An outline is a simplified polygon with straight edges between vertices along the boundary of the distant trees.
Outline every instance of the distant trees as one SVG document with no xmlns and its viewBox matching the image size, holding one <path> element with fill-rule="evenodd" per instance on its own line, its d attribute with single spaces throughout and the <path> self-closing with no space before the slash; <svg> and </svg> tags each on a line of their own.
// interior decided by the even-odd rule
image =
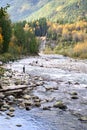
<svg viewBox="0 0 87 130">
<path fill-rule="evenodd" d="M 3 43 L 1 52 L 3 53 L 8 51 L 9 45 L 10 40 L 12 32 L 11 23 L 11 22 L 8 15 L 7 10 L 7 9 L 9 6 L 8 4 L 7 6 L 3 8 L 2 6 L 0 9 L 0 26 L 2 31 Z"/>
<path fill-rule="evenodd" d="M 38 20 L 36 20 L 30 23 L 29 23 L 32 28 L 34 28 L 35 34 L 37 36 L 45 36 L 47 32 L 48 28 L 47 22 L 46 18 L 41 18 Z"/>
<path fill-rule="evenodd" d="M 15 31 L 13 31 L 15 39 L 14 40 L 14 41 L 18 47 L 19 49 L 20 47 L 21 51 L 20 50 L 21 54 L 30 54 L 28 53 L 33 54 L 39 53 L 38 52 L 38 50 L 39 44 L 35 36 L 32 28 L 30 27 L 29 26 L 26 22 L 25 25 L 23 23 L 25 22 L 18 22 L 20 23 L 15 23 L 13 29 Z"/>
<path fill-rule="evenodd" d="M 70 43 L 84 42 L 87 37 L 87 22 L 85 21 L 76 21 L 78 22 L 71 24 L 73 23 L 69 24 L 70 23 L 65 24 L 51 23 L 48 30 L 47 35 L 48 39 L 57 40 L 59 42 L 61 42 L 61 44 L 65 42 L 67 42 L 67 44 Z"/>
</svg>

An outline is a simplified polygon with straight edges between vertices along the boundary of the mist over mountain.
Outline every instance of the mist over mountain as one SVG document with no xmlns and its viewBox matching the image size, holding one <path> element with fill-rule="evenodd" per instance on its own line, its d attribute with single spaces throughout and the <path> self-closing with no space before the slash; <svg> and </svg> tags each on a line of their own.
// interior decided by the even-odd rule
<svg viewBox="0 0 87 130">
<path fill-rule="evenodd" d="M 69 21 L 76 20 L 80 18 L 87 18 L 87 0 L 7 0 L 3 1 L 5 0 L 0 0 L 0 7 L 2 6 L 6 6 L 7 3 L 10 4 L 10 8 L 8 9 L 8 13 L 9 13 L 12 20 L 12 21 L 27 20 L 32 20 L 37 19 L 41 17 L 45 17 L 53 21 L 57 21 L 59 19 Z"/>
</svg>

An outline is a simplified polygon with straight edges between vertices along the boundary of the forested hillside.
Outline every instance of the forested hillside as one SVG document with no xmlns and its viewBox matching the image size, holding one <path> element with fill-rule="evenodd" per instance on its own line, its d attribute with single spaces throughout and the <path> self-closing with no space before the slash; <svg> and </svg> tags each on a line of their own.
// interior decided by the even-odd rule
<svg viewBox="0 0 87 130">
<path fill-rule="evenodd" d="M 28 21 L 37 19 L 41 17 L 45 17 L 50 20 L 53 21 L 57 21 L 57 20 L 69 22 L 78 20 L 79 19 L 87 18 L 87 0 L 42 0 L 44 1 L 40 0 L 18 0 L 20 1 L 16 0 L 6 0 L 4 1 L 0 0 L 0 6 L 5 6 L 7 3 L 10 4 L 9 13 L 11 15 L 11 19 L 14 21 L 20 20 L 24 20 L 24 19 L 28 20 Z"/>
</svg>

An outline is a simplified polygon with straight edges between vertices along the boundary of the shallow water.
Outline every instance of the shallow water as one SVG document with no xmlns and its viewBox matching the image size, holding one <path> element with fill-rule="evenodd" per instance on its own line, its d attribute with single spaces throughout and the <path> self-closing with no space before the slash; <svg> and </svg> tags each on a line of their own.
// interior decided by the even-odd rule
<svg viewBox="0 0 87 130">
<path fill-rule="evenodd" d="M 44 78 L 45 80 L 44 82 L 45 87 L 48 86 L 54 86 L 52 87 L 58 86 L 58 90 L 57 90 L 53 92 L 45 92 L 44 87 L 44 86 L 41 86 L 37 87 L 37 89 L 33 91 L 33 93 L 43 99 L 54 98 L 57 100 L 61 100 L 65 103 L 67 104 L 68 108 L 66 111 L 64 111 L 57 109 L 52 108 L 49 112 L 49 110 L 44 111 L 43 112 L 42 107 L 37 109 L 36 108 L 29 111 L 21 110 L 17 108 L 15 112 L 15 117 L 13 117 L 9 119 L 6 118 L 6 114 L 4 112 L 0 117 L 0 130 L 87 130 L 87 123 L 86 123 L 79 121 L 77 117 L 72 114 L 72 112 L 84 115 L 87 115 L 87 62 L 85 59 L 84 61 L 71 59 L 72 58 L 65 57 L 58 55 L 41 55 L 37 57 L 31 57 L 20 60 L 13 63 L 9 63 L 6 67 L 12 69 L 12 71 L 17 71 L 21 73 L 23 70 L 23 66 L 25 65 L 26 74 L 27 73 L 33 76 L 40 76 Z M 77 92 L 79 97 L 79 99 L 75 100 L 70 99 L 70 93 L 72 93 L 73 92 Z M 52 105 L 51 101 L 50 103 L 43 104 L 42 106 L 47 105 Z M 23 125 L 20 127 L 15 126 L 18 124 Z M 38 63 L 35 62 L 38 61 Z"/>
</svg>

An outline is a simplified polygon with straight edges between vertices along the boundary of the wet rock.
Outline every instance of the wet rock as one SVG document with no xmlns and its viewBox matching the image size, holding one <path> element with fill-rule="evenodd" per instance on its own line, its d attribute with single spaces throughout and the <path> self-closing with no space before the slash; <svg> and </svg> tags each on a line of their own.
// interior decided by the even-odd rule
<svg viewBox="0 0 87 130">
<path fill-rule="evenodd" d="M 71 85 L 73 83 L 70 81 L 68 81 L 67 84 Z"/>
<path fill-rule="evenodd" d="M 78 93 L 76 92 L 72 92 L 71 95 L 78 95 Z"/>
<path fill-rule="evenodd" d="M 15 110 L 15 108 L 11 107 L 9 109 L 10 112 L 14 112 Z"/>
<path fill-rule="evenodd" d="M 32 97 L 31 96 L 26 94 L 26 95 L 23 96 L 24 99 L 28 100 Z"/>
<path fill-rule="evenodd" d="M 45 86 L 46 91 L 54 90 L 53 89 L 53 87 L 49 86 Z"/>
<path fill-rule="evenodd" d="M 26 85 L 26 81 L 22 81 L 21 80 L 20 85 Z"/>
<path fill-rule="evenodd" d="M 9 105 L 5 103 L 3 106 L 3 108 L 9 109 L 11 107 Z"/>
<path fill-rule="evenodd" d="M 31 87 L 37 87 L 37 84 L 30 82 Z"/>
<path fill-rule="evenodd" d="M 78 96 L 74 95 L 70 98 L 73 99 L 78 99 Z"/>
<path fill-rule="evenodd" d="M 22 125 L 20 124 L 15 125 L 18 127 L 22 127 Z"/>
<path fill-rule="evenodd" d="M 75 82 L 75 85 L 79 85 L 79 83 L 77 82 Z"/>
<path fill-rule="evenodd" d="M 14 84 L 17 85 L 21 85 L 21 81 L 19 80 L 17 81 L 15 81 Z"/>
<path fill-rule="evenodd" d="M 47 106 L 43 107 L 43 110 L 51 110 L 51 107 L 50 106 Z"/>
<path fill-rule="evenodd" d="M 13 101 L 15 100 L 15 97 L 12 95 L 11 95 L 7 97 L 8 100 Z"/>
<path fill-rule="evenodd" d="M 7 103 L 10 105 L 14 105 L 16 103 L 13 101 L 8 101 Z"/>
<path fill-rule="evenodd" d="M 33 104 L 37 107 L 40 107 L 41 105 L 41 103 L 40 102 L 36 102 Z"/>
<path fill-rule="evenodd" d="M 33 94 L 32 99 L 39 99 L 39 97 L 38 96 L 34 96 Z"/>
<path fill-rule="evenodd" d="M 2 84 L 0 83 L 0 89 L 2 89 Z M 1 81 L 0 81 L 1 82 Z"/>
<path fill-rule="evenodd" d="M 67 109 L 67 106 L 61 101 L 56 102 L 53 106 L 53 107 L 63 109 L 63 110 Z"/>
<path fill-rule="evenodd" d="M 22 103 L 24 99 L 20 98 L 18 98 L 17 101 L 17 103 Z"/>
<path fill-rule="evenodd" d="M 3 93 L 0 93 L 0 99 L 3 99 L 5 96 Z"/>
<path fill-rule="evenodd" d="M 40 65 L 40 67 L 45 67 L 42 65 Z"/>
<path fill-rule="evenodd" d="M 15 116 L 13 112 L 7 112 L 6 114 L 11 117 L 14 117 Z"/>
<path fill-rule="evenodd" d="M 87 122 L 87 116 L 83 116 L 78 119 L 81 121 Z"/>
<path fill-rule="evenodd" d="M 3 107 L 3 105 L 0 110 L 3 111 L 7 111 L 8 109 Z"/>
<path fill-rule="evenodd" d="M 42 77 L 39 77 L 39 81 L 43 81 Z"/>
<path fill-rule="evenodd" d="M 32 102 L 27 100 L 24 101 L 25 106 L 32 106 Z"/>
<path fill-rule="evenodd" d="M 34 80 L 38 80 L 38 79 L 37 75 L 35 78 L 34 76 Z"/>
<path fill-rule="evenodd" d="M 28 111 L 32 109 L 28 106 L 25 107 L 25 109 Z"/>
<path fill-rule="evenodd" d="M 40 86 L 44 84 L 42 83 L 44 82 L 40 81 L 35 84 L 38 86 Z"/>
<path fill-rule="evenodd" d="M 5 119 L 9 120 L 11 118 L 7 116 Z"/>
<path fill-rule="evenodd" d="M 4 103 L 2 99 L 0 99 L 0 109 L 4 104 Z"/>
<path fill-rule="evenodd" d="M 34 102 L 38 102 L 42 101 L 38 98 L 39 99 L 34 99 Z"/>
<path fill-rule="evenodd" d="M 24 109 L 25 107 L 25 103 L 23 102 L 19 104 L 18 105 L 20 109 Z"/>
</svg>

